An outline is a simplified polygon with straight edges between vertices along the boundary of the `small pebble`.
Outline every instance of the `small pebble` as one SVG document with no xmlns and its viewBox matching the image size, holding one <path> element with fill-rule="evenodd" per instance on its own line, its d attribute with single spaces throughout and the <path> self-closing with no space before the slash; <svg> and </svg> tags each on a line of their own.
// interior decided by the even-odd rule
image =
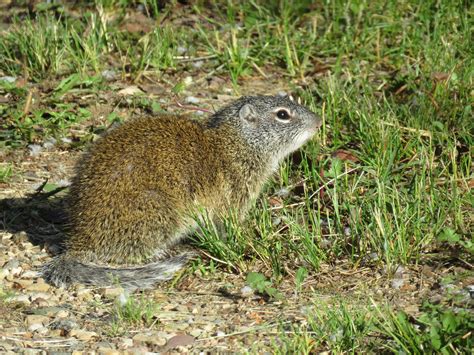
<svg viewBox="0 0 474 355">
<path fill-rule="evenodd" d="M 396 289 L 400 289 L 404 284 L 404 280 L 401 278 L 396 278 L 392 280 L 391 284 L 392 288 Z"/>
<path fill-rule="evenodd" d="M 0 81 L 6 82 L 9 83 L 14 83 L 17 79 L 16 77 L 10 76 L 2 76 L 4 77 L 0 77 Z"/>
<path fill-rule="evenodd" d="M 209 323 L 208 323 L 204 325 L 203 330 L 207 332 L 211 332 L 215 327 L 215 324 Z"/>
<path fill-rule="evenodd" d="M 404 272 L 405 274 L 406 269 L 401 265 L 399 265 L 396 270 L 395 273 L 395 275 L 403 275 Z"/>
<path fill-rule="evenodd" d="M 50 318 L 46 316 L 33 314 L 34 315 L 28 315 L 25 320 L 27 325 L 29 326 L 35 324 L 40 324 L 44 325 L 50 322 Z"/>
<path fill-rule="evenodd" d="M 186 47 L 182 46 L 178 46 L 177 49 L 176 48 L 178 54 L 181 55 L 185 54 L 188 51 Z"/>
<path fill-rule="evenodd" d="M 18 276 L 22 273 L 23 269 L 21 266 L 17 266 L 19 267 L 13 268 L 10 270 L 10 275 L 13 276 Z"/>
<path fill-rule="evenodd" d="M 133 339 L 129 338 L 125 338 L 121 340 L 120 347 L 122 348 L 126 348 L 124 349 L 128 348 L 133 347 Z"/>
<path fill-rule="evenodd" d="M 191 331 L 190 330 L 189 334 L 196 338 L 197 338 L 204 332 L 200 329 L 195 329 Z"/>
<path fill-rule="evenodd" d="M 27 270 L 29 271 L 26 271 L 21 274 L 21 278 L 24 279 L 34 279 L 38 277 L 40 272 L 32 270 Z"/>
<path fill-rule="evenodd" d="M 163 346 L 167 343 L 167 339 L 163 337 L 161 337 L 154 333 L 138 333 L 140 334 L 136 334 L 133 338 L 133 342 L 137 343 L 138 344 L 143 343 L 161 346 Z"/>
<path fill-rule="evenodd" d="M 192 63 L 192 66 L 197 69 L 201 68 L 203 66 L 204 62 L 202 61 L 196 61 Z"/>
<path fill-rule="evenodd" d="M 286 198 L 290 195 L 290 191 L 286 188 L 282 188 L 277 191 L 276 191 L 275 195 L 282 198 Z"/>
<path fill-rule="evenodd" d="M 471 299 L 474 299 L 474 285 L 468 285 L 466 288 L 469 293 Z"/>
<path fill-rule="evenodd" d="M 70 180 L 66 179 L 61 179 L 57 181 L 56 185 L 59 187 L 66 187 L 70 185 L 71 184 Z"/>
<path fill-rule="evenodd" d="M 273 227 L 274 225 L 274 227 L 280 225 L 282 221 L 281 217 L 276 216 L 278 217 L 273 217 L 271 221 Z"/>
<path fill-rule="evenodd" d="M 30 152 L 30 156 L 35 157 L 39 155 L 42 150 L 42 147 L 39 145 L 35 144 L 31 144 L 27 146 Z"/>
<path fill-rule="evenodd" d="M 110 299 L 113 298 L 117 298 L 124 293 L 124 289 L 120 287 L 109 287 L 111 288 L 106 288 L 102 289 L 100 293 L 106 298 Z"/>
<path fill-rule="evenodd" d="M 69 316 L 69 312 L 66 310 L 60 310 L 56 313 L 56 317 L 59 318 L 65 318 Z"/>
<path fill-rule="evenodd" d="M 368 257 L 370 260 L 375 261 L 379 260 L 379 257 L 377 253 L 375 252 L 371 253 L 368 256 Z"/>
<path fill-rule="evenodd" d="M 22 243 L 30 242 L 29 241 L 29 239 L 27 233 L 23 231 L 19 232 L 12 235 L 11 239 L 15 244 L 19 245 Z"/>
<path fill-rule="evenodd" d="M 196 97 L 192 96 L 189 96 L 185 98 L 185 102 L 189 104 L 196 104 L 200 102 L 200 99 Z"/>
<path fill-rule="evenodd" d="M 31 324 L 28 328 L 28 331 L 34 332 L 38 330 L 39 329 L 44 328 L 43 324 L 39 323 L 33 323 L 35 324 Z"/>
<path fill-rule="evenodd" d="M 51 329 L 56 330 L 61 330 L 68 331 L 68 332 L 74 329 L 78 329 L 80 327 L 79 326 L 76 321 L 75 321 L 71 319 L 58 319 L 54 321 L 49 325 L 50 330 Z"/>
<path fill-rule="evenodd" d="M 191 85 L 192 81 L 193 83 L 193 78 L 191 76 L 187 76 L 184 80 L 184 82 L 183 80 L 184 85 L 188 86 Z"/>
<path fill-rule="evenodd" d="M 122 306 L 126 305 L 129 300 L 129 297 L 128 292 L 125 291 L 123 292 L 117 296 L 117 300 L 120 305 Z"/>
<path fill-rule="evenodd" d="M 26 287 L 27 292 L 28 291 L 45 292 L 49 291 L 50 287 L 51 286 L 45 283 L 38 282 Z M 39 278 L 38 280 L 40 280 Z"/>
<path fill-rule="evenodd" d="M 83 341 L 89 341 L 93 339 L 94 338 L 98 337 L 98 334 L 94 332 L 90 331 L 87 331 L 79 329 L 72 329 L 70 333 L 71 336 Z"/>
<path fill-rule="evenodd" d="M 107 81 L 111 81 L 115 80 L 115 79 L 117 75 L 115 71 L 113 70 L 104 70 L 103 72 L 102 70 L 101 76 Z"/>
<path fill-rule="evenodd" d="M 50 305 L 50 302 L 47 300 L 43 298 L 37 298 L 31 302 L 34 306 L 39 307 L 46 307 Z"/>
<path fill-rule="evenodd" d="M 22 287 L 23 288 L 25 288 L 33 284 L 34 282 L 33 280 L 29 279 L 24 280 L 22 279 L 14 279 L 13 281 L 18 285 Z"/>
<path fill-rule="evenodd" d="M 4 268 L 3 268 L 1 269 L 0 270 L 0 280 L 4 279 L 5 278 L 10 274 L 9 270 L 8 270 Z"/>
<path fill-rule="evenodd" d="M 34 301 L 40 298 L 47 300 L 51 298 L 51 294 L 49 293 L 42 292 L 38 292 L 36 293 L 31 293 L 29 296 L 31 301 Z"/>
<path fill-rule="evenodd" d="M 2 267 L 5 269 L 9 270 L 14 269 L 19 267 L 19 261 L 17 259 L 13 259 L 9 261 Z"/>
<path fill-rule="evenodd" d="M 13 296 L 15 297 L 8 298 L 8 301 L 13 302 L 22 303 L 26 305 L 26 304 L 30 304 L 30 300 L 28 295 L 24 294 L 20 294 L 22 295 Z"/>
<path fill-rule="evenodd" d="M 51 137 L 50 137 L 43 143 L 43 147 L 46 149 L 49 149 L 54 148 L 57 142 L 57 140 Z"/>
</svg>

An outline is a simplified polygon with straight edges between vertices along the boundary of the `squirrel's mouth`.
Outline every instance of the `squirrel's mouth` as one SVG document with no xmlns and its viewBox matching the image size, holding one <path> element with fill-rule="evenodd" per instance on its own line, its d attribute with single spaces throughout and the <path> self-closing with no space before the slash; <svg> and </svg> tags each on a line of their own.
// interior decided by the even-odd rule
<svg viewBox="0 0 474 355">
<path fill-rule="evenodd" d="M 318 130 L 322 125 L 322 119 L 320 117 L 316 116 L 316 130 Z"/>
</svg>

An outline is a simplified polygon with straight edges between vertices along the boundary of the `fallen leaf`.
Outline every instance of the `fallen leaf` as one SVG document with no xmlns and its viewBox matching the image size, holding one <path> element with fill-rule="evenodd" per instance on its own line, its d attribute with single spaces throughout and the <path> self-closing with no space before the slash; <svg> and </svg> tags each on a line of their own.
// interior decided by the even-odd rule
<svg viewBox="0 0 474 355">
<path fill-rule="evenodd" d="M 283 203 L 281 199 L 277 197 L 270 197 L 268 200 L 269 205 L 272 207 L 282 207 L 283 205 Z"/>
<path fill-rule="evenodd" d="M 439 72 L 434 72 L 433 74 L 432 72 L 431 78 L 435 81 L 440 82 L 444 82 L 448 80 L 450 76 L 449 73 Z"/>
<path fill-rule="evenodd" d="M 335 158 L 339 159 L 343 161 L 347 161 L 348 160 L 354 162 L 354 163 L 359 162 L 359 159 L 352 153 L 348 151 L 340 149 L 341 150 L 336 150 L 333 154 L 332 152 L 332 157 Z"/>
</svg>

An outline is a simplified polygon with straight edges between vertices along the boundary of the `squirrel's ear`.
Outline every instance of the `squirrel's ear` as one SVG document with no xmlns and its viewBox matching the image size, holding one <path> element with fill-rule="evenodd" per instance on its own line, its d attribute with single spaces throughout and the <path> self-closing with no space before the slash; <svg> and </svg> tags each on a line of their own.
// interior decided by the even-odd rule
<svg viewBox="0 0 474 355">
<path fill-rule="evenodd" d="M 244 104 L 239 111 L 239 116 L 242 120 L 246 120 L 252 122 L 254 122 L 257 118 L 254 107 L 250 104 Z"/>
</svg>

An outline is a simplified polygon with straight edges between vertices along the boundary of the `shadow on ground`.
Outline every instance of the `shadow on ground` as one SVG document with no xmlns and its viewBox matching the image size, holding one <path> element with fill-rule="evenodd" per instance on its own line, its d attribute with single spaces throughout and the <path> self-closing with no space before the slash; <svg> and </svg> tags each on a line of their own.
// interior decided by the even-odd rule
<svg viewBox="0 0 474 355">
<path fill-rule="evenodd" d="M 60 189 L 47 193 L 35 193 L 23 198 L 8 198 L 0 200 L 0 229 L 13 234 L 13 238 L 17 238 L 22 239 L 26 237 L 32 244 L 46 247 L 49 253 L 54 255 L 60 253 L 63 249 L 63 245 L 67 229 L 66 200 L 64 194 L 58 194 Z"/>
</svg>

